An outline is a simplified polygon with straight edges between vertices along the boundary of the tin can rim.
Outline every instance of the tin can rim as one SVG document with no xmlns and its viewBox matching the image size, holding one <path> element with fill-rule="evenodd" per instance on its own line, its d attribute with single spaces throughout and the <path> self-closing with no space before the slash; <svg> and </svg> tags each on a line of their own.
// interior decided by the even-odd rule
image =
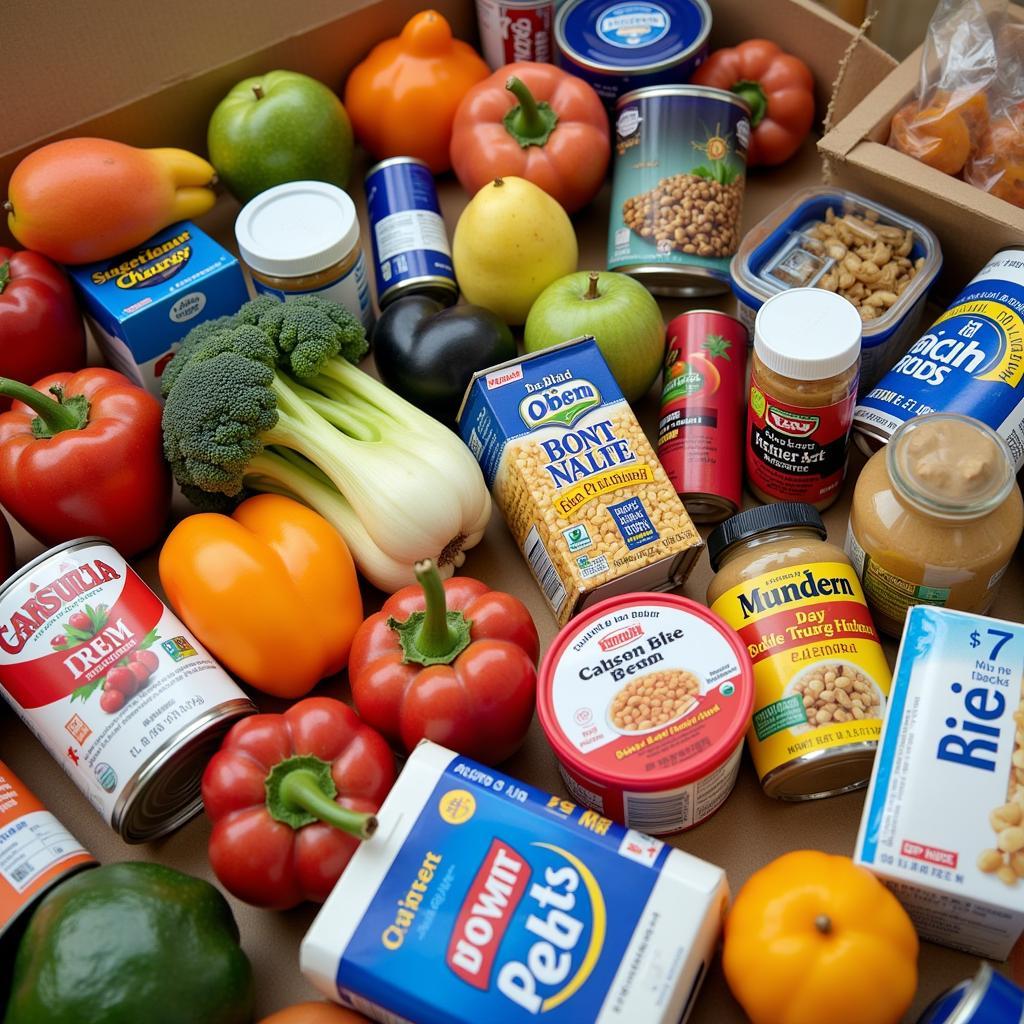
<svg viewBox="0 0 1024 1024">
<path fill-rule="evenodd" d="M 25 576 L 53 556 L 62 552 L 91 543 L 103 544 L 115 550 L 111 542 L 106 538 L 96 535 L 72 539 L 61 543 L 45 550 L 33 558 L 0 583 L 0 602 L 4 599 L 8 593 Z"/>
<path fill-rule="evenodd" d="M 413 288 L 422 289 L 429 285 L 434 287 L 438 290 L 457 297 L 459 292 L 457 282 L 452 278 L 436 274 L 428 274 L 409 278 L 403 281 L 398 282 L 388 288 L 377 296 L 378 305 L 382 308 L 390 303 L 406 296 L 402 294 Z"/>
<path fill-rule="evenodd" d="M 429 171 L 429 165 L 422 159 L 410 156 L 398 156 L 387 158 L 379 161 L 369 168 L 364 175 L 364 182 L 369 180 L 375 173 L 389 166 L 398 165 L 418 165 L 424 167 Z"/>
<path fill-rule="evenodd" d="M 615 104 L 616 113 L 625 103 L 660 97 L 684 96 L 699 97 L 727 102 L 739 108 L 747 116 L 751 116 L 751 107 L 742 97 L 729 91 L 713 87 L 688 84 L 660 84 L 639 87 L 631 90 L 618 97 Z"/>
<path fill-rule="evenodd" d="M 553 35 L 556 48 L 566 58 L 579 66 L 613 76 L 624 76 L 655 73 L 684 63 L 702 49 L 707 43 L 712 23 L 712 13 L 707 0 L 683 0 L 698 10 L 702 19 L 701 27 L 694 40 L 677 54 L 655 63 L 626 66 L 608 64 L 586 57 L 565 38 L 565 24 L 571 11 L 589 0 L 567 0 L 557 11 L 553 28 Z"/>
<path fill-rule="evenodd" d="M 669 326 L 673 321 L 684 319 L 698 314 L 707 315 L 712 315 L 728 319 L 732 321 L 741 327 L 748 338 L 748 346 L 749 342 L 750 331 L 742 321 L 734 315 L 710 308 L 695 308 L 686 310 L 671 318 L 668 322 Z"/>
<path fill-rule="evenodd" d="M 684 785 L 705 777 L 726 763 L 743 741 L 748 729 L 754 701 L 754 678 L 748 653 L 737 633 L 719 616 L 708 608 L 684 596 L 662 593 L 634 592 L 608 598 L 586 609 L 561 629 L 542 660 L 538 674 L 537 713 L 544 734 L 559 760 L 574 772 L 612 789 L 649 792 Z M 704 753 L 679 765 L 644 774 L 631 774 L 624 764 L 618 776 L 596 766 L 569 741 L 554 710 L 552 694 L 556 669 L 569 644 L 596 619 L 616 610 L 641 604 L 662 606 L 686 613 L 713 627 L 734 653 L 739 667 L 737 700 L 729 728 L 718 741 Z"/>
</svg>

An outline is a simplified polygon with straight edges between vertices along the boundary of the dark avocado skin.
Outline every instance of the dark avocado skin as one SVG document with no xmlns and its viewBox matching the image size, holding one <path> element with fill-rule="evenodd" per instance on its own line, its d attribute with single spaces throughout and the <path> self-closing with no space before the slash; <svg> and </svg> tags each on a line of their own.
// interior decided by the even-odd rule
<svg viewBox="0 0 1024 1024">
<path fill-rule="evenodd" d="M 486 309 L 468 305 L 446 307 L 436 300 L 421 296 L 410 296 L 397 300 L 385 309 L 378 320 L 373 335 L 374 358 L 381 378 L 386 385 L 414 405 L 448 425 L 453 425 L 472 373 L 515 357 L 516 347 L 512 333 L 500 318 Z"/>
<path fill-rule="evenodd" d="M 19 946 L 5 1024 L 251 1024 L 254 1010 L 252 967 L 238 943 L 239 933 L 228 903 L 215 887 L 204 881 L 157 864 L 132 862 L 107 865 L 78 873 L 51 891 L 40 903 Z"/>
</svg>

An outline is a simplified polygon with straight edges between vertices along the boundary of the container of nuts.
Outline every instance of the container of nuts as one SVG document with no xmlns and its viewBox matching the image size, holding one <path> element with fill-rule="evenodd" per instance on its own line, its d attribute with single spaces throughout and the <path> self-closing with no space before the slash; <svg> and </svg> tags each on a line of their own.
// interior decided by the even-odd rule
<svg viewBox="0 0 1024 1024">
<path fill-rule="evenodd" d="M 641 88 L 621 96 L 616 105 L 612 203 L 609 231 L 608 268 L 634 276 L 658 296 L 703 296 L 729 290 L 729 262 L 740 246 L 740 223 L 750 126 L 748 106 L 732 92 L 697 86 L 670 85 Z"/>
<path fill-rule="evenodd" d="M 538 717 L 556 755 L 565 785 L 576 801 L 637 830 L 656 835 L 680 831 L 697 825 L 720 808 L 733 788 L 755 696 L 751 662 L 737 634 L 713 612 L 691 600 L 674 595 L 633 593 L 601 601 L 563 627 L 544 659 L 538 681 Z"/>
<path fill-rule="evenodd" d="M 916 338 L 928 293 L 942 265 L 940 242 L 927 227 L 886 207 L 843 189 L 819 186 L 801 190 L 747 233 L 730 265 L 731 284 L 738 301 L 738 317 L 752 331 L 757 311 L 773 295 L 793 287 L 817 287 L 836 292 L 854 304 L 863 320 L 860 394 L 866 393 Z"/>
</svg>

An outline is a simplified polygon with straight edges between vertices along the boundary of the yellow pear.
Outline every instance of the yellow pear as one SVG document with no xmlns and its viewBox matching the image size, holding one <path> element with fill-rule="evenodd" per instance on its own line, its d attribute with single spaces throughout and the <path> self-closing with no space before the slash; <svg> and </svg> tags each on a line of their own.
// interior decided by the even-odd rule
<svg viewBox="0 0 1024 1024">
<path fill-rule="evenodd" d="M 511 325 L 523 324 L 534 301 L 547 286 L 559 278 L 576 270 L 578 258 L 577 240 L 569 217 L 558 203 L 539 187 L 521 177 L 497 178 L 480 189 L 465 208 L 456 225 L 453 243 L 453 262 L 460 289 L 466 302 L 486 308 Z"/>
</svg>

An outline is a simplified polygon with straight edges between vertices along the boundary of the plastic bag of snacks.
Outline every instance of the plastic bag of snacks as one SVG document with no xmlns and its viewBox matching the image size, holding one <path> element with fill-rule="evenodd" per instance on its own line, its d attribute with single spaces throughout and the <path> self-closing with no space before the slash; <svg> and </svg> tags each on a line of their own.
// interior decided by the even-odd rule
<svg viewBox="0 0 1024 1024">
<path fill-rule="evenodd" d="M 915 97 L 894 114 L 888 144 L 943 172 L 962 177 L 971 184 L 1024 208 L 1024 24 L 1009 19 L 1007 0 L 940 0 L 930 23 L 922 55 L 920 81 Z"/>
</svg>

